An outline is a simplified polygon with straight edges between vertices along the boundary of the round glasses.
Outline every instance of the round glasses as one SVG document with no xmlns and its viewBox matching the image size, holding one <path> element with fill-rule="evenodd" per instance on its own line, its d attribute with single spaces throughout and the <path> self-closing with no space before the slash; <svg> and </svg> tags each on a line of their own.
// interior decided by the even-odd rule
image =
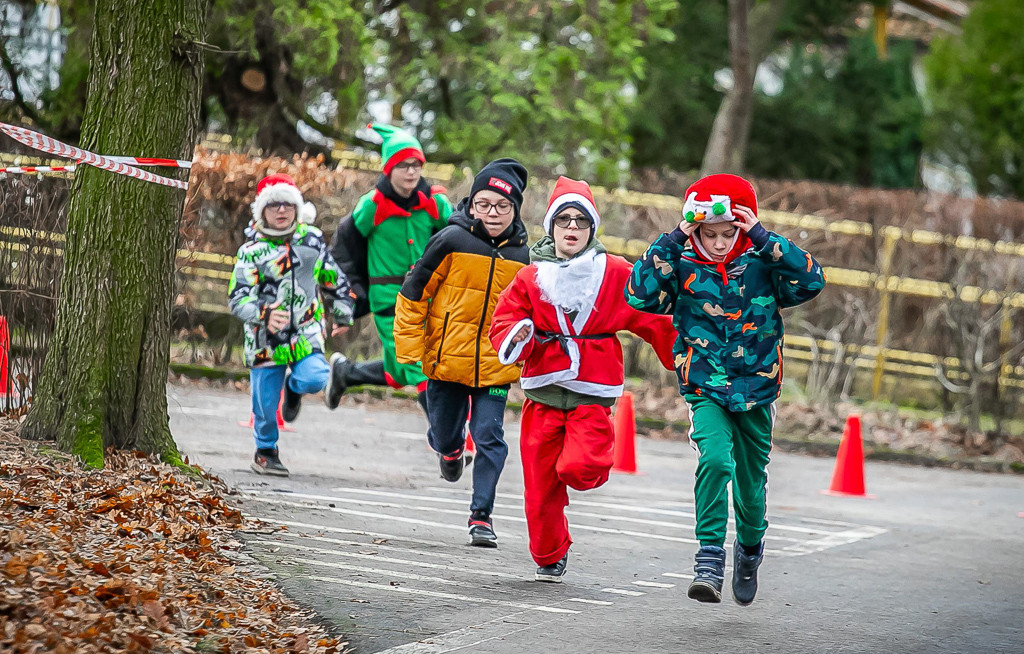
<svg viewBox="0 0 1024 654">
<path fill-rule="evenodd" d="M 289 202 L 271 202 L 266 205 L 266 208 L 272 210 L 277 210 L 283 208 L 295 208 L 295 205 Z"/>
<path fill-rule="evenodd" d="M 569 228 L 570 224 L 575 222 L 575 228 L 579 230 L 586 230 L 591 228 L 593 224 L 592 220 L 588 217 L 580 215 L 581 216 L 565 215 L 558 215 L 553 218 L 554 225 L 561 228 Z"/>
<path fill-rule="evenodd" d="M 481 200 L 473 201 L 473 206 L 475 213 L 483 215 L 489 214 L 493 209 L 497 215 L 507 215 L 512 209 L 512 203 L 504 200 L 494 204 Z"/>
</svg>

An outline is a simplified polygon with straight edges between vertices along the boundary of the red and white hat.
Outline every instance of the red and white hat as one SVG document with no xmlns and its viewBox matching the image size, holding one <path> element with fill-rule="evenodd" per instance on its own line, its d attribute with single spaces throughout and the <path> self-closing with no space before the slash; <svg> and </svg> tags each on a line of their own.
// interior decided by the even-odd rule
<svg viewBox="0 0 1024 654">
<path fill-rule="evenodd" d="M 714 174 L 702 178 L 691 185 L 686 192 L 682 211 L 684 220 L 691 223 L 712 223 L 731 222 L 737 220 L 732 210 L 733 206 L 738 205 L 750 208 L 756 217 L 757 213 L 757 203 L 756 194 L 751 184 L 744 178 L 731 174 Z"/>
<path fill-rule="evenodd" d="M 592 235 L 596 233 L 601 219 L 596 207 L 591 189 L 587 182 L 575 180 L 560 175 L 557 181 L 551 195 L 546 213 L 543 220 L 543 230 L 550 235 L 552 231 L 552 220 L 560 211 L 569 206 L 576 208 L 591 219 L 593 223 Z"/>
<path fill-rule="evenodd" d="M 278 173 L 263 178 L 257 185 L 257 194 L 252 206 L 254 224 L 259 231 L 272 236 L 284 236 L 294 231 L 295 225 L 286 230 L 269 230 L 263 223 L 263 211 L 271 202 L 286 202 L 296 206 L 297 222 L 306 223 L 312 223 L 317 214 L 315 206 L 311 203 L 304 201 L 302 194 L 292 178 L 288 174 Z"/>
</svg>

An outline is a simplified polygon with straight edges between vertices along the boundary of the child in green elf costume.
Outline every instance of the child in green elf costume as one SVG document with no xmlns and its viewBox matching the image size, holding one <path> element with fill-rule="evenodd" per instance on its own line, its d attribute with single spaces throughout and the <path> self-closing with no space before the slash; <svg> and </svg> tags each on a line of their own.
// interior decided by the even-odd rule
<svg viewBox="0 0 1024 654">
<path fill-rule="evenodd" d="M 349 279 L 356 302 L 355 317 L 371 313 L 382 345 L 383 359 L 379 361 L 354 363 L 347 361 L 339 352 L 332 355 L 332 362 L 339 361 L 333 381 L 338 390 L 357 385 L 387 385 L 397 388 L 415 386 L 419 394 L 419 401 L 425 412 L 426 377 L 418 364 L 399 364 L 396 358 L 393 331 L 396 300 L 406 275 L 421 257 L 430 237 L 446 225 L 452 206 L 443 187 L 430 185 L 421 175 L 425 158 L 422 147 L 416 138 L 404 130 L 389 125 L 369 124 L 383 139 L 382 151 L 383 169 L 375 188 L 360 198 L 351 214 L 340 221 L 332 246 L 332 254 Z"/>
</svg>

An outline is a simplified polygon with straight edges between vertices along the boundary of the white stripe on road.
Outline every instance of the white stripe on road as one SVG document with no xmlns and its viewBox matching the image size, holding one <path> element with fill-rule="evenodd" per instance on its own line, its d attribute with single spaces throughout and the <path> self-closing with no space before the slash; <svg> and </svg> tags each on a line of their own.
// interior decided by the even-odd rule
<svg viewBox="0 0 1024 654">
<path fill-rule="evenodd" d="M 562 608 L 487 598 L 476 597 L 411 588 L 403 586 L 395 586 L 312 575 L 302 575 L 302 577 L 322 582 L 339 584 L 354 587 L 372 589 L 458 601 L 503 606 L 521 609 L 564 614 L 578 614 L 579 611 Z"/>
<path fill-rule="evenodd" d="M 603 588 L 600 592 L 623 595 L 633 597 L 637 597 L 646 594 L 643 592 L 612 588 Z"/>
<path fill-rule="evenodd" d="M 284 501 L 250 495 L 249 498 L 255 501 L 271 504 L 298 508 L 323 510 L 346 515 L 381 519 L 387 521 L 407 523 L 466 532 L 466 527 L 458 526 L 449 524 L 410 518 L 389 514 L 342 509 L 334 507 L 314 506 L 304 503 Z"/>
<path fill-rule="evenodd" d="M 406 440 L 418 441 L 428 445 L 427 436 L 423 433 L 419 433 L 398 431 L 390 431 L 387 430 L 379 432 L 381 436 L 390 437 Z"/>
<path fill-rule="evenodd" d="M 251 540 L 251 542 L 274 547 L 282 547 L 294 550 L 312 552 L 330 555 L 406 565 L 423 568 L 444 570 L 452 572 L 458 572 L 517 580 L 523 580 L 525 576 L 501 572 L 468 568 L 397 558 L 386 557 L 375 554 L 358 553 L 311 547 L 277 541 L 257 540 Z"/>
<path fill-rule="evenodd" d="M 368 536 L 375 538 L 434 546 L 448 549 L 453 545 L 449 542 L 427 540 L 410 537 L 356 529 L 351 529 L 271 518 L 265 517 L 259 517 L 259 521 L 270 523 L 329 532 Z M 294 535 L 293 532 L 284 531 L 279 533 Z M 417 552 L 425 554 L 425 552 Z"/>
<path fill-rule="evenodd" d="M 449 560 L 454 556 L 451 551 L 445 552 L 431 552 L 396 546 L 389 545 L 382 543 L 368 543 L 361 541 L 356 541 L 341 539 L 337 539 L 325 536 L 297 533 L 281 532 L 274 535 L 323 543 L 341 545 L 348 545 L 363 548 L 370 548 L 396 551 L 402 553 L 406 553 Z M 446 549 L 451 550 L 454 545 L 448 544 Z"/>
<path fill-rule="evenodd" d="M 465 512 L 459 510 L 371 501 L 301 493 L 278 493 L 274 491 L 257 491 L 254 493 L 264 493 L 339 503 L 358 504 L 366 504 L 387 508 L 416 510 L 464 516 Z M 325 510 L 346 514 L 374 517 L 380 517 L 399 521 L 464 530 L 465 528 L 433 522 L 401 517 L 390 514 L 371 513 L 333 507 L 313 506 L 306 504 L 276 500 L 251 495 L 252 499 L 264 502 Z M 591 525 L 573 524 L 572 529 L 616 534 L 648 539 L 693 544 L 699 543 L 695 539 L 595 526 Z M 525 523 L 525 518 L 503 515 L 502 520 Z M 512 538 L 523 538 L 517 534 L 512 534 Z M 597 516 L 603 518 L 607 516 Z"/>
<path fill-rule="evenodd" d="M 635 585 L 645 587 L 666 589 L 667 588 L 674 588 L 676 584 L 639 580 L 631 582 Z"/>
<path fill-rule="evenodd" d="M 815 553 L 835 547 L 852 543 L 877 536 L 886 532 L 888 530 L 878 527 L 864 526 L 845 531 L 831 534 L 825 537 L 783 547 L 781 553 L 794 555 Z"/>
<path fill-rule="evenodd" d="M 686 573 L 679 573 L 665 572 L 660 574 L 663 576 L 673 578 L 694 579 L 694 575 Z"/>
<path fill-rule="evenodd" d="M 606 601 L 595 600 L 580 598 L 568 598 L 567 602 L 568 601 L 602 606 L 610 606 L 614 603 Z"/>
</svg>

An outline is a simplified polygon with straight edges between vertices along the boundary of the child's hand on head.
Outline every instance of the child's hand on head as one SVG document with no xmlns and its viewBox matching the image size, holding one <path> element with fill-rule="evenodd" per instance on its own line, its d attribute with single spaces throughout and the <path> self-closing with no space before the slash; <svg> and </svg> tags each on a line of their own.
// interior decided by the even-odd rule
<svg viewBox="0 0 1024 654">
<path fill-rule="evenodd" d="M 690 222 L 684 219 L 679 223 L 678 227 L 684 235 L 689 236 L 694 233 L 701 223 L 697 222 Z"/>
<path fill-rule="evenodd" d="M 751 209 L 741 205 L 733 205 L 733 214 L 738 218 L 732 223 L 745 232 L 747 232 L 760 222 Z"/>
</svg>

